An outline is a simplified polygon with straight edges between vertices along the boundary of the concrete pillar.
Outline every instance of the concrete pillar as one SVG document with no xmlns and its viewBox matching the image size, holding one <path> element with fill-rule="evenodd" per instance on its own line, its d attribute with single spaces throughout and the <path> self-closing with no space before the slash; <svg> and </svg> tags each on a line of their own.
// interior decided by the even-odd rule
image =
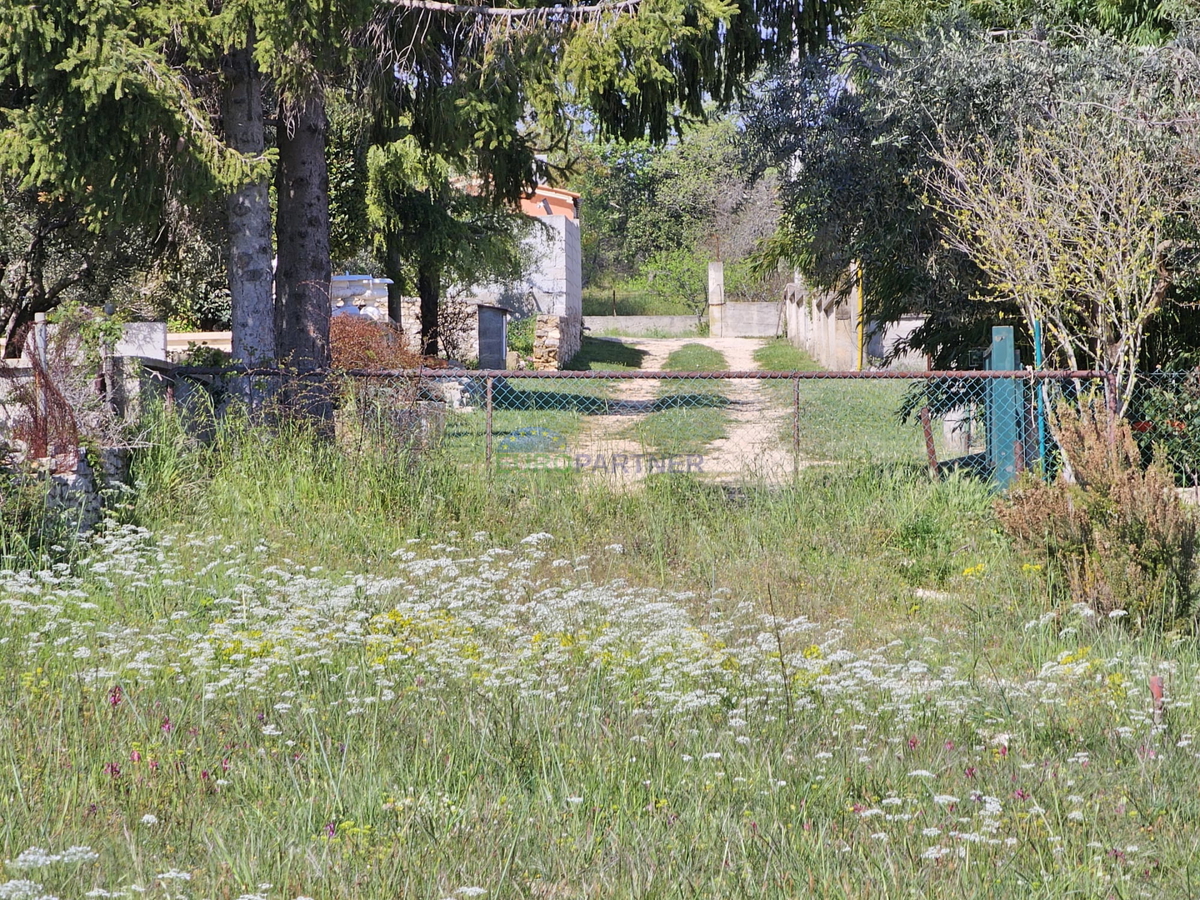
<svg viewBox="0 0 1200 900">
<path fill-rule="evenodd" d="M 711 337 L 723 337 L 725 329 L 724 315 L 725 303 L 723 261 L 710 261 L 708 265 L 708 294 L 709 316 L 709 331 Z"/>
</svg>

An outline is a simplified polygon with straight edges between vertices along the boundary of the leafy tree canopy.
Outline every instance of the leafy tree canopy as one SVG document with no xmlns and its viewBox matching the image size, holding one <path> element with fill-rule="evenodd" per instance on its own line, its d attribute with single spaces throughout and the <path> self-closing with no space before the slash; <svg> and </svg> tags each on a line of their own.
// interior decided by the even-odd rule
<svg viewBox="0 0 1200 900">
<path fill-rule="evenodd" d="M 887 322 L 913 310 L 927 314 L 927 323 L 911 337 L 912 347 L 931 356 L 937 366 L 976 364 L 975 349 L 986 345 L 987 330 L 1007 308 L 973 301 L 994 296 L 995 287 L 970 254 L 946 241 L 945 222 L 926 200 L 925 184 L 947 142 L 982 135 L 1006 153 L 1028 129 L 1047 126 L 1084 103 L 1124 106 L 1154 121 L 1173 105 L 1171 49 L 1147 54 L 1109 37 L 1030 32 L 993 35 L 976 22 L 956 16 L 907 41 L 878 51 L 856 47 L 783 69 L 768 81 L 751 117 L 750 130 L 767 163 L 787 167 L 780 230 L 771 243 L 772 256 L 790 260 L 815 287 L 845 291 L 851 262 L 862 260 L 868 315 Z"/>
</svg>

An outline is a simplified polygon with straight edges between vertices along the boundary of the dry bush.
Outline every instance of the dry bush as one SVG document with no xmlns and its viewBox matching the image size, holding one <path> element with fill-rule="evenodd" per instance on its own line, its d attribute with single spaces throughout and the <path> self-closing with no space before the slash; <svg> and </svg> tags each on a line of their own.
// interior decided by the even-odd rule
<svg viewBox="0 0 1200 900">
<path fill-rule="evenodd" d="M 102 347 L 120 336 L 120 324 L 80 305 L 61 308 L 52 327 L 47 328 L 43 352 L 37 352 L 35 328 L 27 334 L 27 354 L 33 377 L 19 377 L 11 370 L 4 372 L 12 381 L 8 393 L 17 410 L 10 423 L 11 435 L 21 448 L 26 459 L 49 459 L 55 471 L 71 471 L 78 461 L 81 444 L 112 448 L 129 446 L 129 423 L 118 413 L 112 402 L 121 389 L 111 366 L 104 361 Z"/>
<path fill-rule="evenodd" d="M 1197 521 L 1176 495 L 1171 474 L 1157 462 L 1143 469 L 1140 453 L 1128 423 L 1115 420 L 1101 400 L 1084 401 L 1077 410 L 1061 407 L 1055 415 L 1054 434 L 1074 474 L 1074 484 L 1061 479 L 1050 484 L 1028 477 L 996 505 L 1003 527 L 1026 548 L 1037 552 L 1065 579 L 1072 601 L 1085 604 L 1102 614 L 1126 615 L 1134 627 L 1171 627 L 1196 617 L 1192 587 Z"/>
<path fill-rule="evenodd" d="M 337 433 L 344 450 L 368 448 L 403 454 L 412 459 L 435 442 L 440 435 L 442 426 L 441 414 L 421 402 L 424 397 L 423 382 L 415 369 L 445 367 L 445 361 L 420 356 L 405 346 L 403 332 L 389 324 L 351 316 L 335 316 L 331 322 L 331 354 L 334 369 L 343 371 L 364 370 L 406 371 L 411 374 L 399 377 L 384 376 L 380 377 L 348 376 L 341 380 L 337 392 L 338 400 Z"/>
<path fill-rule="evenodd" d="M 12 436 L 25 447 L 25 456 L 29 459 L 55 459 L 55 468 L 72 469 L 78 460 L 80 430 L 75 411 L 60 386 L 66 374 L 53 358 L 41 359 L 38 354 L 32 354 L 30 360 L 32 367 L 32 378 L 15 384 L 11 396 L 20 409 L 11 424 Z"/>
<path fill-rule="evenodd" d="M 337 370 L 366 370 L 375 369 L 392 370 L 413 369 L 422 366 L 422 357 L 405 346 L 403 333 L 391 324 L 376 322 L 364 317 L 341 315 L 333 317 L 330 323 L 330 342 L 332 367 Z"/>
<path fill-rule="evenodd" d="M 437 319 L 437 335 L 446 358 L 465 362 L 473 343 L 477 327 L 477 306 L 459 295 L 447 294 L 439 305 Z"/>
</svg>

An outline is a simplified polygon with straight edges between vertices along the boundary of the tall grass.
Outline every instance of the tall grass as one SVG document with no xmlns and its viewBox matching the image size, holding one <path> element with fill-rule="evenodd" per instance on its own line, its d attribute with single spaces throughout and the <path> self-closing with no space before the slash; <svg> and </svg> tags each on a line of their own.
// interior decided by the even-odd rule
<svg viewBox="0 0 1200 900">
<path fill-rule="evenodd" d="M 0 583 L 0 663 L 9 683 L 0 766 L 0 853 L 7 862 L 3 896 L 216 898 L 986 896 L 994 897 L 1187 896 L 1197 876 L 1197 714 L 1190 703 L 1200 666 L 1191 638 L 1133 638 L 1107 621 L 1051 605 L 1044 571 L 1016 554 L 996 529 L 987 487 L 959 477 L 935 484 L 918 468 L 884 465 L 811 470 L 791 488 L 730 490 L 678 475 L 652 476 L 634 490 L 615 491 L 573 472 L 496 471 L 490 478 L 432 453 L 408 454 L 368 442 L 323 444 L 300 428 L 269 434 L 228 419 L 198 444 L 166 413 L 137 461 L 137 523 L 99 535 L 73 569 L 8 572 Z M 1167 679 L 1167 705 L 1157 713 L 1145 688 L 1151 675 Z"/>
</svg>

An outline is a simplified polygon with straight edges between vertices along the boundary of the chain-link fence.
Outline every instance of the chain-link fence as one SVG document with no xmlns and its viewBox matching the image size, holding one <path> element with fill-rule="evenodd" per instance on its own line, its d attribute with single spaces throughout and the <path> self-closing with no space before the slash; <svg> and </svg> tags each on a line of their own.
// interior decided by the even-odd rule
<svg viewBox="0 0 1200 900">
<path fill-rule="evenodd" d="M 1142 450 L 1145 461 L 1156 459 L 1171 470 L 1180 486 L 1195 486 L 1200 483 L 1200 369 L 1178 372 L 1161 372 L 1140 373 L 1135 381 L 1125 416 Z"/>
<path fill-rule="evenodd" d="M 291 375 L 276 372 L 238 373 L 180 369 L 176 380 L 183 394 L 200 387 L 220 404 L 239 399 L 264 408 L 272 404 L 328 405 L 341 434 L 380 439 L 394 447 L 434 446 L 464 464 L 499 469 L 558 469 L 629 482 L 658 473 L 684 473 L 711 480 L 782 482 L 813 466 L 888 463 L 934 470 L 966 469 L 1005 484 L 1022 471 L 1054 457 L 1048 412 L 1059 403 L 1106 391 L 1106 378 L 1095 372 L 655 372 L 643 371 L 557 372 L 434 370 Z"/>
</svg>

